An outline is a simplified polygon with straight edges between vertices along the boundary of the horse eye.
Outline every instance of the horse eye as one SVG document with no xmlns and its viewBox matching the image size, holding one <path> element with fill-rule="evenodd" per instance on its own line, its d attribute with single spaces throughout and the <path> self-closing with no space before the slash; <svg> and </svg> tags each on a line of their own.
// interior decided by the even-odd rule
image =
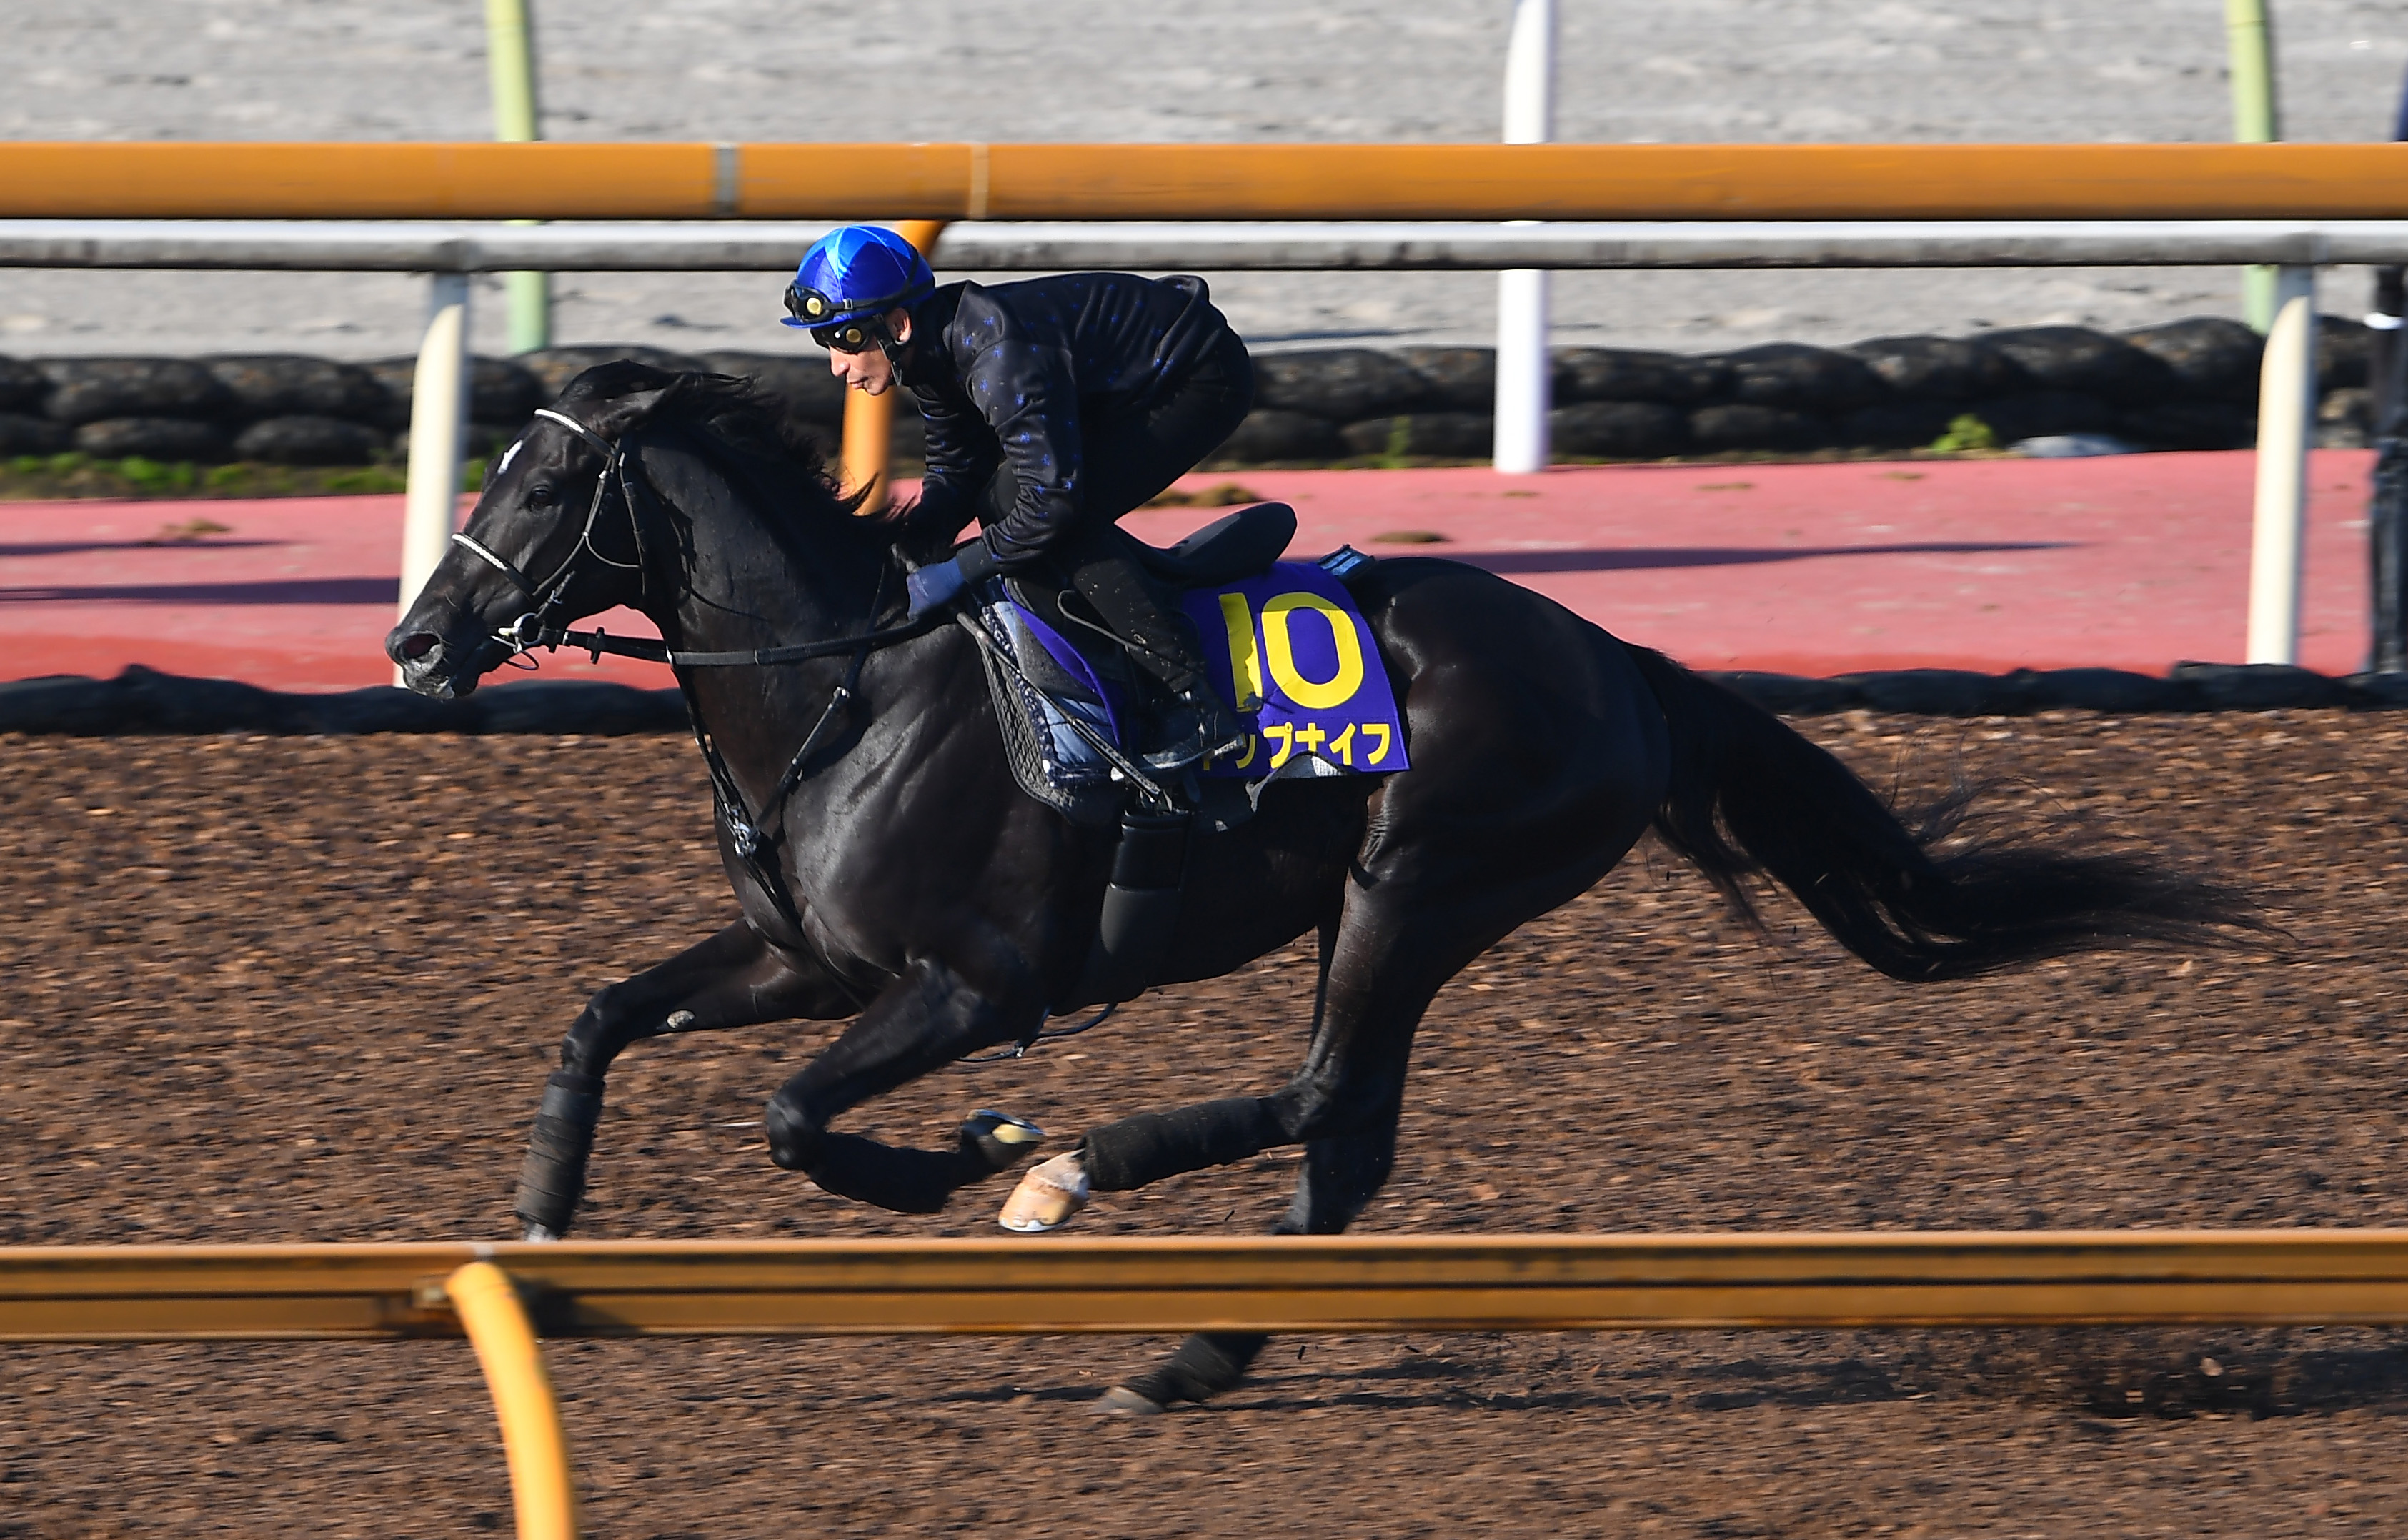
<svg viewBox="0 0 2408 1540">
<path fill-rule="evenodd" d="M 551 483 L 538 482 L 528 490 L 526 500 L 530 505 L 538 507 L 548 507 L 556 501 L 556 490 Z"/>
</svg>

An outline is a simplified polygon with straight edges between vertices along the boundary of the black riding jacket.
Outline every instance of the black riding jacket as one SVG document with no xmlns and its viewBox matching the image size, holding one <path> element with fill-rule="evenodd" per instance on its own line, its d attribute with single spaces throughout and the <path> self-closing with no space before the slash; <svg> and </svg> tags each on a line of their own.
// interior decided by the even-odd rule
<svg viewBox="0 0 2408 1540">
<path fill-rule="evenodd" d="M 1200 279 L 1183 276 L 1158 280 L 1110 272 L 1072 274 L 992 286 L 966 282 L 942 286 L 912 309 L 912 340 L 897 376 L 917 399 L 926 424 L 926 472 L 920 503 L 929 523 L 963 526 L 997 468 L 1009 465 L 1018 493 L 1009 514 L 984 530 L 984 559 L 975 545 L 962 554 L 969 576 L 1025 566 L 1082 517 L 1082 421 L 1107 413 L 1147 409 L 1182 380 L 1227 326 Z"/>
</svg>

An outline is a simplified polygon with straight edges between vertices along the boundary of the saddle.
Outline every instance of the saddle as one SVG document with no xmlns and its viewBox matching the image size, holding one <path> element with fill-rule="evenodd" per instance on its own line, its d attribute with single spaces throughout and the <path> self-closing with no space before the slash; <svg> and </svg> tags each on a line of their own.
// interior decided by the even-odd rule
<svg viewBox="0 0 2408 1540">
<path fill-rule="evenodd" d="M 1152 684 L 1131 662 L 1125 649 L 1063 583 L 1047 573 L 992 578 L 976 595 L 977 627 L 986 646 L 989 682 L 1015 778 L 1028 794 L 1081 824 L 1107 824 L 1135 787 L 1111 752 L 1133 742 L 1132 717 Z M 1264 503 L 1232 511 L 1168 548 L 1150 547 L 1115 525 L 1110 535 L 1138 565 L 1180 593 L 1229 583 L 1268 571 L 1296 537 L 1296 514 L 1286 503 Z"/>
<path fill-rule="evenodd" d="M 1061 583 L 1039 577 L 997 577 L 982 585 L 962 622 L 979 640 L 1012 772 L 1025 792 L 1086 827 L 1121 826 L 1113 864 L 1083 974 L 1052 1014 L 1133 999 L 1157 976 L 1170 947 L 1192 835 L 1225 830 L 1245 821 L 1268 781 L 1290 776 L 1386 772 L 1406 768 L 1401 723 L 1384 671 L 1342 583 L 1371 561 L 1345 547 L 1315 565 L 1280 563 L 1297 528 L 1289 506 L 1266 502 L 1231 512 L 1168 549 L 1153 548 L 1114 528 L 1131 559 L 1172 588 L 1204 640 L 1232 710 L 1260 718 L 1242 759 L 1164 784 L 1151 778 L 1124 752 L 1134 737 L 1124 727 L 1149 684 L 1130 663 L 1125 649 Z M 1320 611 L 1324 654 L 1315 654 L 1296 612 Z M 1297 717 L 1298 699 L 1336 711 L 1325 720 Z"/>
</svg>

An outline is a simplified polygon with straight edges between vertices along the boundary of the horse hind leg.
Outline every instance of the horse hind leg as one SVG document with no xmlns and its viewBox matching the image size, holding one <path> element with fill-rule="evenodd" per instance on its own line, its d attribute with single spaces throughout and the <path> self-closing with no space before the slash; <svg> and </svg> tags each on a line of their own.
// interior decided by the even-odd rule
<svg viewBox="0 0 2408 1540">
<path fill-rule="evenodd" d="M 1359 1134 L 1308 1141 L 1296 1193 L 1288 1211 L 1273 1228 L 1273 1235 L 1331 1235 L 1342 1233 L 1383 1186 L 1394 1165 L 1400 1103 L 1381 1127 Z M 1194 1332 L 1156 1367 L 1111 1388 L 1097 1403 L 1100 1410 L 1122 1415 L 1157 1415 L 1181 1403 L 1198 1403 L 1236 1387 L 1270 1339 L 1265 1332 Z"/>
</svg>

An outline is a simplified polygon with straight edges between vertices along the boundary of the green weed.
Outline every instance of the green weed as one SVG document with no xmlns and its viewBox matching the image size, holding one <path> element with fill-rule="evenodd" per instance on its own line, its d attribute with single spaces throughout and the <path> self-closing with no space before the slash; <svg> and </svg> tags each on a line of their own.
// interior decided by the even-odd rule
<svg viewBox="0 0 2408 1540">
<path fill-rule="evenodd" d="M 1967 412 L 1952 419 L 1945 433 L 1929 446 L 1932 452 L 1949 453 L 1980 451 L 1994 451 L 2000 447 L 1994 430 L 1978 416 Z"/>
</svg>

